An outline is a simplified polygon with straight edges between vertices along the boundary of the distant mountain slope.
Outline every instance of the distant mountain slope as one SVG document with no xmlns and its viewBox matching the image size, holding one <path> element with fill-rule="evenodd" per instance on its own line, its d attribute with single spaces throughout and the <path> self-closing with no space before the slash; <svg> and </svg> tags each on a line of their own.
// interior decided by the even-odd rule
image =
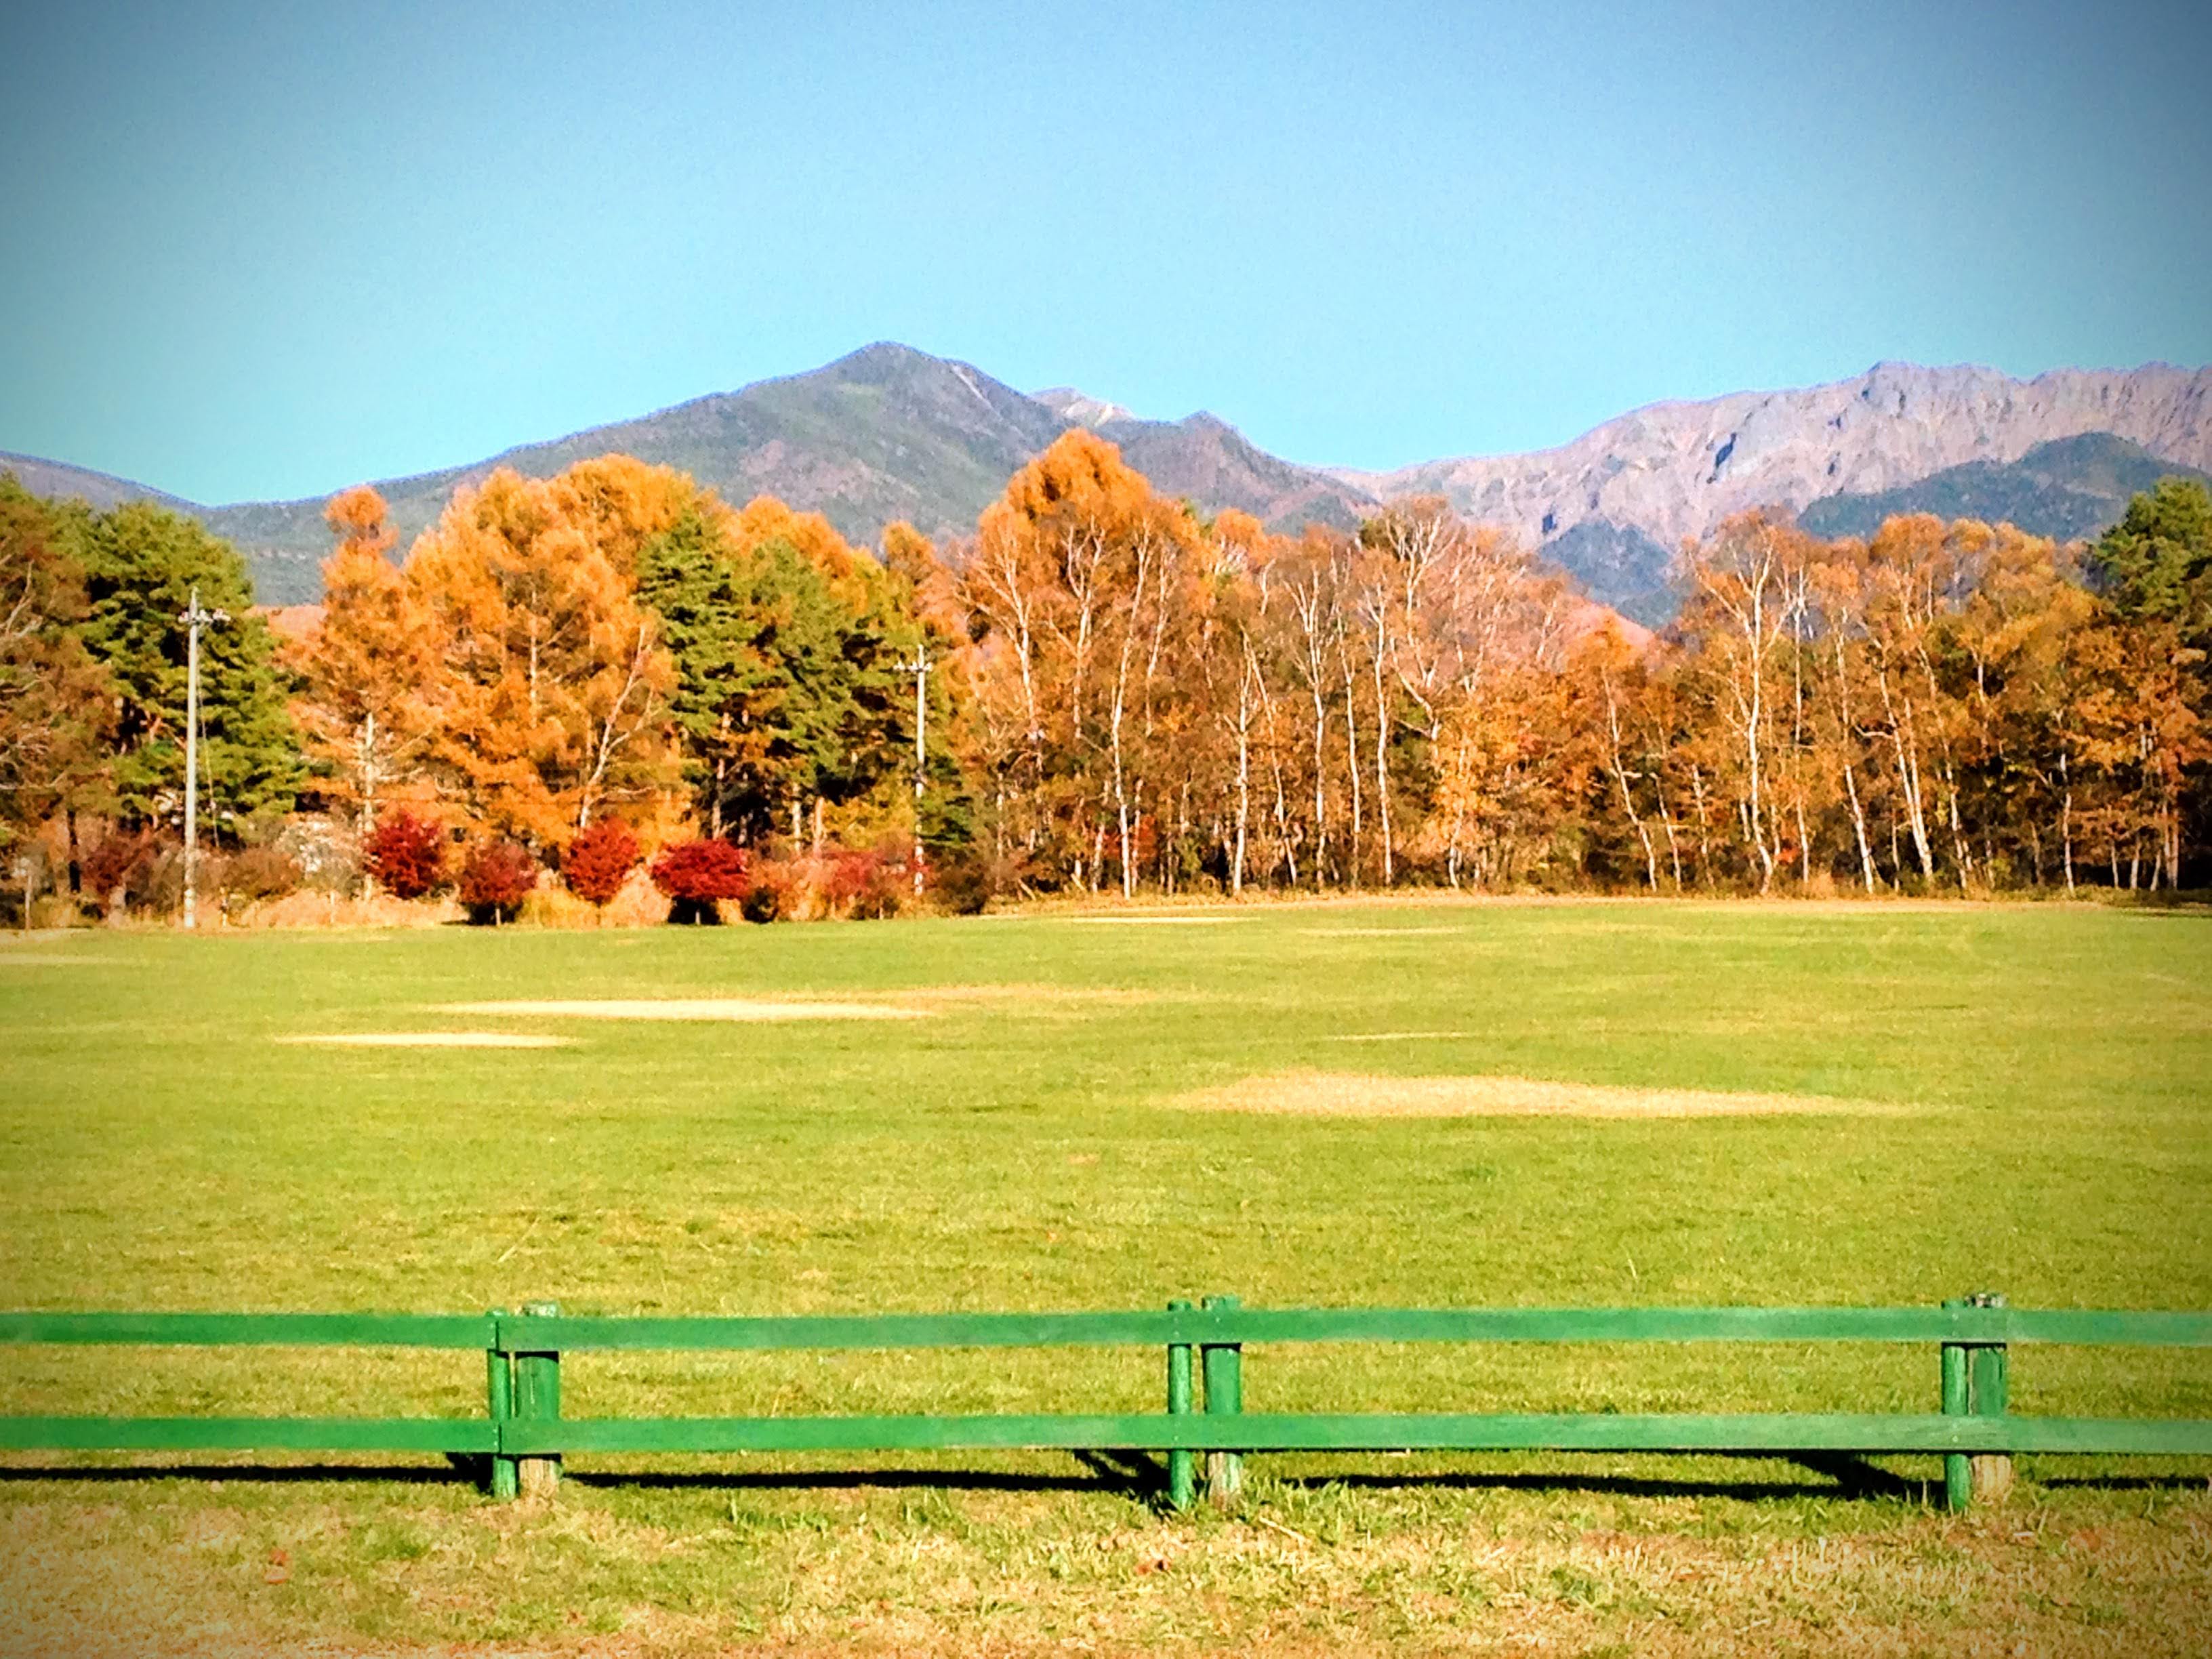
<svg viewBox="0 0 2212 1659">
<path fill-rule="evenodd" d="M 125 479 L 65 464 L 0 451 L 0 473 L 13 474 L 25 489 L 34 495 L 56 499 L 82 499 L 97 509 L 104 510 L 129 500 L 151 500 L 178 511 L 197 514 L 205 511 L 187 501 Z"/>
<path fill-rule="evenodd" d="M 1255 447 L 1233 427 L 1205 410 L 1174 422 L 1143 420 L 1119 407 L 1067 388 L 1055 388 L 1033 395 L 1073 423 L 1088 425 L 1117 446 L 1125 459 L 1166 495 L 1188 498 L 1211 512 L 1231 507 L 1247 512 L 1278 531 L 1293 531 L 1310 522 L 1350 529 L 1380 505 L 1376 498 L 1322 471 L 1284 461 Z"/>
<path fill-rule="evenodd" d="M 2127 440 L 2101 431 L 2039 444 L 2014 462 L 1971 461 L 1888 491 L 1830 495 L 1812 502 L 1798 517 L 1803 528 L 1823 538 L 1870 537 L 1885 520 L 1900 514 L 1929 513 L 1948 520 L 1967 518 L 2013 524 L 2032 533 L 2063 540 L 2094 538 L 2118 520 L 2133 495 L 2150 489 L 2164 476 L 2182 475 L 2212 483 L 2212 475 L 2161 459 Z"/>
<path fill-rule="evenodd" d="M 1091 425 L 1164 490 L 1213 511 L 1234 506 L 1283 531 L 1316 522 L 1349 527 L 1385 499 L 1440 493 L 1471 518 L 1515 530 L 1607 604 L 1650 626 L 1665 623 L 1677 606 L 1668 568 L 1680 543 L 1746 507 L 1778 507 L 1828 534 L 1869 526 L 1887 510 L 1930 510 L 2010 519 L 2042 534 L 2092 535 L 2111 521 L 2138 482 L 2179 467 L 2212 471 L 2212 369 L 2060 370 L 2022 382 L 1987 369 L 1881 364 L 1858 378 L 1814 387 L 1654 405 L 1609 422 L 1563 447 L 1523 455 L 1436 461 L 1385 473 L 1309 469 L 1267 454 L 1212 415 L 1155 422 L 1067 386 L 1024 395 L 971 366 L 879 343 L 811 373 L 771 380 L 442 471 L 378 482 L 405 538 L 434 519 L 456 487 L 504 464 L 539 477 L 610 450 L 684 469 L 736 503 L 763 492 L 828 515 L 849 538 L 872 544 L 886 522 L 903 517 L 934 535 L 967 533 L 1010 474 L 1072 425 Z M 195 513 L 246 551 L 269 603 L 300 603 L 319 598 L 318 563 L 329 546 L 321 498 L 200 508 L 118 479 L 28 458 L 0 458 L 33 489 L 106 502 L 140 494 Z"/>
<path fill-rule="evenodd" d="M 1972 461 L 2013 463 L 2039 444 L 2088 433 L 2112 433 L 2170 462 L 2212 467 L 2212 371 L 2153 365 L 2130 371 L 2058 370 L 2022 382 L 1986 368 L 1881 364 L 1852 380 L 1794 391 L 1740 393 L 1704 402 L 1658 404 L 1618 418 L 1557 449 L 1519 455 L 1434 461 L 1388 473 L 1337 471 L 1332 476 L 1378 497 L 1440 493 L 1467 515 L 1516 529 L 1589 582 L 1597 594 L 1664 592 L 1667 562 L 1685 538 L 1702 535 L 1734 511 L 1768 505 L 1796 514 L 1824 495 L 1887 492 Z"/>
<path fill-rule="evenodd" d="M 514 449 L 467 466 L 378 483 L 404 543 L 434 520 L 457 487 L 505 465 L 532 477 L 550 476 L 581 459 L 615 451 L 686 471 L 737 505 L 765 492 L 829 517 L 846 536 L 872 543 L 885 524 L 904 517 L 934 535 L 967 529 L 1010 474 L 1065 428 L 1051 412 L 975 369 L 890 343 L 866 348 L 811 374 L 760 382 L 737 392 L 704 397 L 643 417 Z M 330 546 L 319 497 L 292 502 L 240 504 L 206 510 L 207 523 L 256 556 L 257 580 L 282 604 L 317 598 L 315 563 Z"/>
<path fill-rule="evenodd" d="M 1671 621 L 1680 607 L 1680 596 L 1671 578 L 1673 553 L 1640 529 L 1590 517 L 1543 544 L 1540 556 L 1573 577 L 1589 596 L 1647 629 L 1657 629 Z"/>
<path fill-rule="evenodd" d="M 1018 469 L 1083 416 L 1103 418 L 1132 460 L 1166 493 L 1189 495 L 1208 511 L 1234 505 L 1286 528 L 1311 518 L 1341 526 L 1356 522 L 1360 495 L 1322 474 L 1269 457 L 1210 416 L 1180 422 L 1146 422 L 1070 392 L 1082 407 L 1071 416 L 965 365 L 887 342 L 866 347 L 820 369 L 688 402 L 649 416 L 514 449 L 469 465 L 376 483 L 404 544 L 435 519 L 459 485 L 479 479 L 500 465 L 542 477 L 589 457 L 615 451 L 686 471 L 736 505 L 764 492 L 828 517 L 849 539 L 872 544 L 886 524 L 903 518 L 934 536 L 972 533 L 977 518 Z M 7 462 L 39 494 L 82 495 L 101 506 L 135 495 L 155 496 L 197 516 L 247 554 L 264 602 L 286 605 L 319 599 L 319 564 L 331 543 L 322 517 L 325 497 L 203 507 L 100 474 L 26 458 Z"/>
</svg>

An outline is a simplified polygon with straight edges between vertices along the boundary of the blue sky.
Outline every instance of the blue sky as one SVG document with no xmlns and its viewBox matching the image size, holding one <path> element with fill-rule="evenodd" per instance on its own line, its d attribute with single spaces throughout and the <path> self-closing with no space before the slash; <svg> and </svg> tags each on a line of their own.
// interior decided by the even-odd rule
<svg viewBox="0 0 2212 1659">
<path fill-rule="evenodd" d="M 1845 377 L 1882 358 L 2043 368 L 2212 361 L 2212 8 L 1992 6 L 850 6 L 67 5 L 15 15 L 0 62 L 0 303 L 10 322 L 0 447 L 99 467 L 204 501 L 298 495 L 450 464 L 817 364 L 879 337 L 964 359 L 1024 389 L 1068 382 L 1154 416 L 1209 408 L 1292 459 L 1370 466 L 1549 446 L 1637 404 Z"/>
</svg>

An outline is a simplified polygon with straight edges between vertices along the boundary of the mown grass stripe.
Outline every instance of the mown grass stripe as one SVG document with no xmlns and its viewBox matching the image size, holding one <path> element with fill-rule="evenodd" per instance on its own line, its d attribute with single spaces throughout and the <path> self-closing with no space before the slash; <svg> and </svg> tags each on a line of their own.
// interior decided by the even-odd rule
<svg viewBox="0 0 2212 1659">
<path fill-rule="evenodd" d="M 512 1425 L 502 1449 L 516 1454 L 1024 1449 L 1278 1451 L 1449 1449 L 1690 1452 L 2037 1452 L 2212 1455 L 2212 1421 L 1870 1414 L 1242 1414 L 1231 1417 L 1158 1414 L 588 1419 Z"/>
<path fill-rule="evenodd" d="M 500 1321 L 498 1345 L 511 1352 L 917 1348 L 1316 1341 L 1605 1342 L 2007 1342 L 2081 1345 L 2212 1346 L 2212 1313 L 2087 1310 L 2034 1313 L 2005 1308 L 1750 1308 L 1205 1310 L 1148 1312 L 930 1314 L 683 1318 L 511 1317 Z"/>
<path fill-rule="evenodd" d="M 1838 1308 L 1348 1309 L 698 1317 L 514 1316 L 364 1314 L 106 1313 L 0 1312 L 0 1344 L 92 1344 L 166 1346 L 374 1346 L 501 1349 L 511 1352 L 1170 1345 L 1199 1342 L 1350 1341 L 1578 1342 L 1696 1341 L 2005 1342 L 2085 1346 L 2212 1347 L 2212 1314 L 2181 1311 Z"/>
<path fill-rule="evenodd" d="M 0 1344 L 194 1346 L 410 1346 L 432 1348 L 489 1348 L 495 1342 L 495 1323 L 489 1316 L 285 1313 L 216 1313 L 0 1312 Z"/>
<path fill-rule="evenodd" d="M 13 1449 L 160 1450 L 258 1450 L 370 1451 L 489 1454 L 498 1449 L 495 1426 L 488 1419 L 420 1418 L 385 1419 L 255 1417 L 113 1418 L 77 1417 L 0 1417 L 0 1448 Z"/>
</svg>

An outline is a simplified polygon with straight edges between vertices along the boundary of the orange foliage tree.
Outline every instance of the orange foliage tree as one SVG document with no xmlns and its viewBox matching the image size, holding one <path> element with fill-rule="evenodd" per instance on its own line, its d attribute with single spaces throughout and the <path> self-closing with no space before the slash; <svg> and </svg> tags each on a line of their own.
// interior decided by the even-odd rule
<svg viewBox="0 0 2212 1659">
<path fill-rule="evenodd" d="M 374 489 L 362 485 L 331 498 L 325 514 L 338 541 L 323 566 L 325 599 L 321 619 L 289 654 L 305 693 L 295 709 L 308 754 L 327 769 L 326 793 L 356 813 L 364 835 L 376 820 L 380 799 L 404 793 L 417 777 L 428 732 L 428 704 L 438 663 L 420 600 L 389 556 L 397 538 L 388 524 L 386 504 Z"/>
<path fill-rule="evenodd" d="M 678 474 L 611 456 L 540 482 L 501 468 L 475 489 L 464 489 L 410 553 L 404 573 L 440 671 L 418 712 L 425 763 L 442 790 L 479 826 L 538 848 L 558 844 L 605 811 L 649 812 L 675 780 L 676 762 L 665 712 L 674 672 L 659 645 L 658 619 L 635 600 L 632 569 L 638 549 L 696 496 Z"/>
<path fill-rule="evenodd" d="M 927 868 L 977 837 L 966 891 L 1002 884 L 1085 890 L 1367 884 L 1632 885 L 1649 890 L 1982 889 L 2063 880 L 2172 885 L 2192 855 L 2211 751 L 2201 642 L 2176 618 L 2094 590 L 2071 551 L 2000 525 L 1894 518 L 1866 541 L 1820 542 L 1775 514 L 1741 514 L 1683 552 L 1681 617 L 1656 639 L 1578 597 L 1510 535 L 1471 523 L 1437 498 L 1389 503 L 1354 530 L 1279 527 L 1164 498 L 1098 434 L 1073 430 L 1018 471 L 968 538 L 939 549 L 905 525 L 886 529 L 878 560 L 822 518 L 763 496 L 734 511 L 673 471 L 606 456 L 540 481 L 502 471 L 461 491 L 397 568 L 381 501 L 363 489 L 332 501 L 328 611 L 301 657 L 304 723 L 334 798 L 368 820 L 384 801 L 431 797 L 478 837 L 511 837 L 592 884 L 592 825 L 613 819 L 767 847 L 763 871 L 793 842 L 932 848 Z M 915 671 L 923 664 L 927 750 L 916 762 Z"/>
</svg>

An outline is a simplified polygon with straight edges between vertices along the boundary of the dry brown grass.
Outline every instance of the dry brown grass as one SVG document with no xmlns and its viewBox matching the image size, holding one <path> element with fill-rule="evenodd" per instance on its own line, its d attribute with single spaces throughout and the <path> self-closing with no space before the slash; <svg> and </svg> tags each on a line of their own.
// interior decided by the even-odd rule
<svg viewBox="0 0 2212 1659">
<path fill-rule="evenodd" d="M 244 927 L 283 929 L 428 927 L 446 925 L 461 920 L 461 908 L 450 898 L 405 901 L 382 893 L 367 898 L 301 891 L 241 907 L 234 912 L 228 925 Z"/>
<path fill-rule="evenodd" d="M 1899 1104 L 1859 1099 L 1766 1093 L 1739 1093 L 1678 1088 L 1638 1088 L 1500 1076 L 1414 1077 L 1297 1070 L 1264 1074 L 1176 1097 L 1172 1104 L 1189 1109 L 1291 1115 L 1395 1118 L 1473 1116 L 1573 1116 L 1613 1119 L 1681 1118 L 1817 1113 L 1895 1115 L 1914 1109 Z M 1402 1036 L 1443 1036 L 1449 1033 L 1406 1033 Z"/>
<path fill-rule="evenodd" d="M 129 1495 L 114 1503 L 23 1502 L 0 1517 L 0 1655 L 330 1654 L 631 1656 L 721 1653 L 830 1654 L 1602 1654 L 1744 1659 L 1770 1655 L 2185 1656 L 2212 1650 L 2212 1507 L 2201 1493 L 2135 1500 L 2037 1498 L 1966 1519 L 1899 1510 L 1812 1534 L 1752 1504 L 1682 1497 L 1560 1502 L 1516 1498 L 1481 1516 L 1447 1510 L 1396 1514 L 1312 1492 L 1261 1492 L 1237 1516 L 1175 1521 L 1076 1509 L 1042 1493 L 929 1499 L 857 1491 L 787 1507 L 750 1494 L 627 1513 L 623 1498 L 570 1490 L 549 1506 L 385 1505 L 372 1521 L 318 1504 L 182 1509 Z M 682 1589 L 695 1576 L 715 1584 L 707 1595 Z"/>
</svg>

